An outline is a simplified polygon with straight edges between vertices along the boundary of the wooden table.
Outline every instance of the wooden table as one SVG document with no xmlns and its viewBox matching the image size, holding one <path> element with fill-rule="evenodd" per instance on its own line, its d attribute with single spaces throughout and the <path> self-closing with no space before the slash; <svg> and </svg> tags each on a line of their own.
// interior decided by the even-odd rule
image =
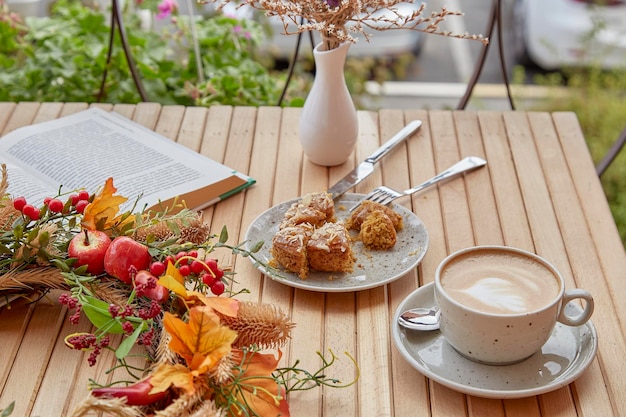
<svg viewBox="0 0 626 417">
<path fill-rule="evenodd" d="M 315 389 L 290 396 L 292 416 L 520 416 L 626 416 L 626 257 L 574 113 L 468 112 L 409 110 L 386 110 L 359 113 L 360 130 L 357 151 L 347 164 L 329 169 L 311 164 L 303 157 L 297 135 L 299 109 L 237 107 L 187 108 L 146 103 L 137 105 L 98 105 L 106 110 L 114 110 L 166 136 L 258 179 L 257 185 L 206 210 L 205 217 L 216 232 L 226 224 L 231 236 L 242 240 L 248 226 L 258 214 L 277 203 L 330 186 L 412 118 L 424 120 L 421 130 L 383 160 L 378 169 L 355 190 L 363 193 L 380 184 L 402 189 L 415 185 L 469 154 L 487 158 L 488 167 L 401 201 L 424 221 L 430 236 L 430 246 L 419 267 L 391 284 L 366 291 L 327 294 L 290 288 L 261 276 L 245 258 L 234 259 L 239 287 L 251 290 L 239 298 L 272 303 L 289 312 L 297 324 L 284 356 L 285 365 L 299 358 L 306 369 L 318 369 L 317 351 L 334 350 L 340 362 L 328 373 L 348 382 L 354 377 L 354 366 L 342 353 L 353 355 L 362 375 L 356 384 L 344 389 Z M 584 287 L 594 295 L 597 308 L 592 319 L 598 334 L 598 354 L 588 369 L 571 385 L 535 397 L 501 400 L 464 395 L 425 378 L 408 364 L 393 345 L 389 323 L 397 305 L 414 289 L 432 281 L 437 264 L 450 252 L 477 244 L 505 244 L 535 252 L 552 261 L 565 276 L 567 287 Z M 107 365 L 89 368 L 81 355 L 62 346 L 64 335 L 79 330 L 67 322 L 65 309 L 50 297 L 28 307 L 17 304 L 0 312 L 0 409 L 16 400 L 14 416 L 67 416 L 86 394 L 88 377 L 99 378 Z M 54 118 L 86 108 L 86 104 L 36 103 L 0 103 L 0 132 L 4 134 L 17 127 Z"/>
</svg>

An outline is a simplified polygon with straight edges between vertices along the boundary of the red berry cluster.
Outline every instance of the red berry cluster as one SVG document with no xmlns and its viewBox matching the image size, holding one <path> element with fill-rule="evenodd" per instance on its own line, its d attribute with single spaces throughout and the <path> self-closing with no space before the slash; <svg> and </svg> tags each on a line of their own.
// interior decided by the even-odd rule
<svg viewBox="0 0 626 417">
<path fill-rule="evenodd" d="M 181 251 L 173 255 L 167 255 L 163 261 L 154 261 L 150 266 L 150 273 L 156 277 L 159 277 L 165 273 L 168 264 L 174 265 L 182 276 L 191 279 L 197 279 L 209 288 L 214 295 L 218 296 L 224 293 L 225 289 L 225 283 L 222 279 L 224 276 L 224 270 L 218 266 L 217 260 L 213 259 L 200 260 L 198 257 L 198 252 L 194 250 L 188 251 Z"/>
<path fill-rule="evenodd" d="M 40 216 L 40 209 L 32 205 L 27 203 L 26 197 L 21 196 L 14 199 L 13 204 L 14 208 L 19 211 L 25 216 L 29 218 L 33 221 L 39 220 Z"/>
<path fill-rule="evenodd" d="M 82 306 L 77 299 L 65 293 L 64 293 L 59 296 L 59 302 L 62 304 L 67 306 L 69 310 L 75 309 L 74 313 L 69 317 L 69 321 L 73 324 L 78 324 L 80 317 Z"/>
<path fill-rule="evenodd" d="M 21 196 L 15 198 L 13 201 L 13 207 L 31 220 L 36 221 L 40 219 L 41 215 L 41 209 L 34 206 L 28 203 L 25 197 Z M 72 194 L 68 199 L 69 204 L 80 214 L 83 214 L 86 207 L 89 203 L 90 195 L 87 191 L 82 190 L 76 194 Z M 45 197 L 44 204 L 52 214 L 63 213 L 65 209 L 65 203 L 58 198 Z"/>
<path fill-rule="evenodd" d="M 101 353 L 102 348 L 106 348 L 110 344 L 110 340 L 108 336 L 104 336 L 98 340 L 94 334 L 88 333 L 81 333 L 70 336 L 66 340 L 66 344 L 74 349 L 81 350 L 92 350 L 88 358 L 88 362 L 90 366 L 95 366 L 98 355 Z"/>
<path fill-rule="evenodd" d="M 112 318 L 117 319 L 121 322 L 122 329 L 126 335 L 132 334 L 135 329 L 129 318 L 138 318 L 142 320 L 150 320 L 155 318 L 162 313 L 162 306 L 157 302 L 152 300 L 148 308 L 137 308 L 128 304 L 122 307 L 112 304 L 109 305 L 108 311 Z M 101 349 L 109 345 L 109 338 L 105 336 L 98 340 L 95 335 L 87 333 L 82 333 L 70 337 L 65 341 L 69 346 L 75 349 L 91 349 L 92 351 L 88 358 L 88 362 L 91 366 L 95 365 L 97 357 L 101 352 Z M 81 309 L 81 305 L 76 298 L 64 293 L 59 296 L 59 302 L 70 309 L 76 309 L 74 313 L 69 317 L 72 324 L 78 324 Z M 153 326 L 141 334 L 138 340 L 138 344 L 149 345 L 152 343 L 155 334 Z"/>
</svg>

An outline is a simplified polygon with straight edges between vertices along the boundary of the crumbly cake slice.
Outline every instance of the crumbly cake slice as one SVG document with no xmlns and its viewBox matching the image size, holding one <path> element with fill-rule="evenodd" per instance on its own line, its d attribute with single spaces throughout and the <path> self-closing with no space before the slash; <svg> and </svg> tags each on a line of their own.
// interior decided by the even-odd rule
<svg viewBox="0 0 626 417">
<path fill-rule="evenodd" d="M 392 220 L 388 216 L 383 210 L 373 210 L 364 220 L 361 225 L 359 236 L 360 239 L 367 248 L 378 250 L 384 250 L 393 248 L 395 246 L 397 239 L 397 233 Z"/>
<path fill-rule="evenodd" d="M 353 230 L 360 231 L 363 223 L 366 219 L 373 211 L 378 210 L 383 211 L 392 222 L 395 229 L 397 232 L 403 228 L 403 220 L 401 215 L 389 207 L 369 200 L 364 200 L 351 215 L 346 222 L 346 227 Z"/>
<path fill-rule="evenodd" d="M 320 226 L 327 222 L 335 221 L 335 210 L 333 198 L 329 193 L 322 191 L 323 192 L 310 193 L 305 195 L 298 201 L 292 204 L 290 208 L 286 211 L 279 228 L 289 227 L 304 223 L 309 223 L 315 226 Z"/>
<path fill-rule="evenodd" d="M 279 230 L 274 236 L 272 242 L 271 253 L 275 261 L 287 270 L 296 274 L 302 279 L 307 278 L 309 271 L 309 265 L 307 253 L 307 244 L 313 232 L 313 225 L 306 223 L 295 226 L 287 227 Z"/>
<path fill-rule="evenodd" d="M 352 242 L 348 231 L 343 223 L 326 223 L 315 230 L 308 241 L 307 248 L 310 269 L 326 272 L 352 272 L 355 260 L 355 257 L 352 250 Z"/>
</svg>

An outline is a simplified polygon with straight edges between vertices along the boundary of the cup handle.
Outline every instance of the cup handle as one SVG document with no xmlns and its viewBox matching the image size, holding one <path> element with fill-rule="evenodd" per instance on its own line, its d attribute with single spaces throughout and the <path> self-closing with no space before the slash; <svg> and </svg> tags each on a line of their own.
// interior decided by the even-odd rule
<svg viewBox="0 0 626 417">
<path fill-rule="evenodd" d="M 558 321 L 569 326 L 580 326 L 589 320 L 594 310 L 594 300 L 590 293 L 582 289 L 570 289 L 565 291 L 562 299 L 562 303 L 558 318 Z M 565 314 L 565 306 L 570 302 L 578 298 L 583 299 L 585 302 L 584 308 L 581 314 L 576 317 L 570 317 Z"/>
</svg>

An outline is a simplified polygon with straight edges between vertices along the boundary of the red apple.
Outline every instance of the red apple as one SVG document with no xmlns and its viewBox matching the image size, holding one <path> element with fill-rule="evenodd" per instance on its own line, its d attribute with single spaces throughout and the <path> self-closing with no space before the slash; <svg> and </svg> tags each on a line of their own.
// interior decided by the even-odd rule
<svg viewBox="0 0 626 417">
<path fill-rule="evenodd" d="M 136 275 L 134 282 L 135 287 L 143 286 L 140 292 L 138 289 L 138 295 L 141 291 L 142 294 L 159 303 L 165 302 L 169 297 L 169 290 L 165 287 L 157 283 L 157 278 L 148 271 L 144 270 L 139 270 Z"/>
<path fill-rule="evenodd" d="M 110 275 L 119 279 L 127 284 L 131 284 L 132 280 L 129 269 L 132 265 L 138 271 L 143 270 L 148 268 L 152 259 L 148 251 L 148 247 L 126 236 L 119 236 L 114 239 L 109 246 L 104 257 L 104 270 Z"/>
<path fill-rule="evenodd" d="M 74 266 L 77 267 L 84 265 L 88 265 L 87 270 L 90 274 L 94 275 L 101 274 L 104 270 L 104 261 L 107 250 L 111 243 L 109 236 L 104 231 L 82 229 L 84 230 L 72 238 L 69 243 L 68 248 L 68 256 L 71 258 L 78 258 Z"/>
</svg>

